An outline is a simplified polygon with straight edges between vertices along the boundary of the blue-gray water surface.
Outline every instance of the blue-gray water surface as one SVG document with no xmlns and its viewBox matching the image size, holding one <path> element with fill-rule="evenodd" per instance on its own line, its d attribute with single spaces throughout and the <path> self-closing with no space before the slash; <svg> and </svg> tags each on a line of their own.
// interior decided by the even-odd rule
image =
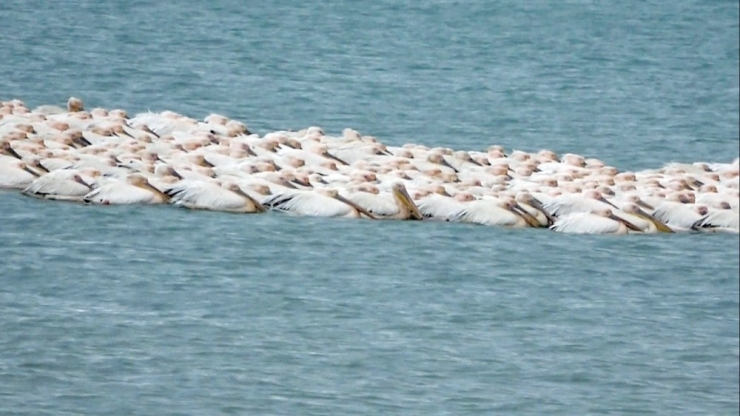
<svg viewBox="0 0 740 416">
<path fill-rule="evenodd" d="M 0 414 L 627 414 L 737 414 L 739 409 L 739 240 L 737 235 L 567 236 L 540 230 L 513 230 L 445 223 L 380 222 L 194 212 L 167 207 L 94 207 L 29 199 L 11 191 L 0 193 Z M 363 3 L 346 1 L 196 2 L 5 0 L 0 11 L 0 99 L 22 98 L 28 105 L 61 104 L 73 94 L 91 107 L 122 108 L 130 112 L 170 110 L 200 118 L 214 111 L 242 120 L 258 132 L 318 125 L 333 134 L 348 126 L 394 145 L 410 142 L 481 150 L 493 144 L 530 151 L 543 148 L 600 158 L 621 169 L 645 169 L 671 161 L 733 161 L 740 143 L 738 5 L 737 1 L 427 1 L 414 6 L 397 0 Z"/>
</svg>

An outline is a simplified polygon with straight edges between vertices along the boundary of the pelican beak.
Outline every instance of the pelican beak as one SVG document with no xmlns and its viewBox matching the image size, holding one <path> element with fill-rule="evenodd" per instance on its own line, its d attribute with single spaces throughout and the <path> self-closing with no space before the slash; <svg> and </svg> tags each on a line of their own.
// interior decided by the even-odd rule
<svg viewBox="0 0 740 416">
<path fill-rule="evenodd" d="M 236 193 L 241 196 L 247 199 L 248 200 L 255 206 L 256 212 L 260 213 L 264 213 L 268 210 L 259 202 L 246 193 L 239 189 L 239 190 L 234 193 Z"/>
<path fill-rule="evenodd" d="M 146 182 L 146 183 L 142 185 L 142 187 L 154 193 L 162 196 L 165 200 L 169 200 L 170 196 L 156 188 L 148 182 Z"/>
<path fill-rule="evenodd" d="M 556 220 L 544 207 L 541 203 L 540 201 L 533 197 L 532 197 L 528 204 L 542 213 L 547 219 L 547 224 L 548 226 L 553 225 Z"/>
<path fill-rule="evenodd" d="M 404 187 L 397 188 L 393 187 L 393 194 L 397 201 L 409 210 L 411 219 L 419 220 L 423 220 L 423 216 Z"/>
<path fill-rule="evenodd" d="M 384 156 L 392 156 L 394 155 L 387 151 L 377 150 L 379 151 L 374 152 L 375 155 Z"/>
<path fill-rule="evenodd" d="M 607 200 L 602 196 L 603 197 L 598 198 L 597 200 L 608 205 L 617 210 L 619 210 L 619 208 L 617 207 L 612 203 Z"/>
<path fill-rule="evenodd" d="M 608 218 L 621 223 L 625 225 L 628 229 L 638 232 L 642 232 L 642 230 L 641 229 L 630 222 L 613 214 L 608 217 Z"/>
<path fill-rule="evenodd" d="M 331 154 L 327 151 L 322 154 L 322 156 L 326 157 L 335 161 L 339 162 L 340 164 L 348 166 L 349 164 L 343 160 Z"/>
<path fill-rule="evenodd" d="M 172 175 L 180 180 L 184 180 L 184 179 L 176 170 L 172 169 Z"/>
<path fill-rule="evenodd" d="M 8 154 L 20 160 L 22 158 L 12 147 L 8 146 L 7 147 L 5 150 Z"/>
<path fill-rule="evenodd" d="M 511 210 L 515 214 L 521 217 L 530 227 L 535 228 L 540 228 L 541 226 L 540 222 L 527 211 L 516 202 Z"/>
<path fill-rule="evenodd" d="M 200 166 L 205 167 L 211 168 L 215 167 L 214 165 L 209 162 L 204 158 L 203 157 L 203 161 L 200 165 Z"/>
<path fill-rule="evenodd" d="M 82 144 L 83 147 L 92 145 L 93 144 L 83 137 L 79 137 L 76 141 L 78 143 Z"/>
<path fill-rule="evenodd" d="M 477 166 L 481 166 L 483 165 L 473 159 L 471 159 L 467 161 Z"/>
<path fill-rule="evenodd" d="M 459 171 L 448 163 L 443 157 L 441 161 L 439 164 L 443 166 L 445 166 L 451 169 L 456 173 L 460 172 Z"/>
<path fill-rule="evenodd" d="M 652 210 L 656 209 L 653 206 L 641 200 L 638 200 L 636 204 L 641 207 L 652 211 Z"/>
<path fill-rule="evenodd" d="M 704 185 L 704 183 L 696 179 L 694 179 L 688 183 L 695 188 L 697 191 L 700 187 Z"/>
<path fill-rule="evenodd" d="M 36 177 L 39 177 L 40 175 L 38 173 L 26 166 L 26 167 L 23 168 L 23 170 L 31 174 Z"/>
<path fill-rule="evenodd" d="M 124 126 L 123 130 L 122 130 L 121 134 L 117 134 L 119 137 L 124 136 L 124 135 L 129 137 L 130 138 L 136 138 L 131 134 L 129 133 L 127 128 L 125 127 L 127 127 L 131 128 L 128 126 Z"/>
<path fill-rule="evenodd" d="M 88 189 L 92 189 L 92 186 L 84 181 L 84 180 L 80 178 L 76 178 L 75 181 L 76 182 L 82 185 L 87 187 Z"/>
<path fill-rule="evenodd" d="M 287 180 L 285 180 L 284 183 L 279 184 L 287 188 L 292 189 L 297 189 L 294 184 Z"/>
<path fill-rule="evenodd" d="M 306 187 L 313 187 L 308 181 L 298 180 L 300 179 L 295 179 L 291 181 L 292 183 L 300 185 Z"/>
<path fill-rule="evenodd" d="M 337 194 L 335 198 L 336 199 L 350 206 L 362 214 L 373 220 L 377 220 L 377 217 L 375 216 L 364 208 L 350 200 L 349 200 L 342 196 L 338 194 Z"/>
<path fill-rule="evenodd" d="M 43 171 L 47 173 L 51 172 L 44 166 L 39 162 L 37 165 L 38 168 Z"/>
<path fill-rule="evenodd" d="M 670 233 L 674 233 L 674 231 L 664 223 L 653 216 L 638 208 L 635 213 L 639 216 L 649 221 L 654 224 L 656 228 L 659 232 Z"/>
</svg>

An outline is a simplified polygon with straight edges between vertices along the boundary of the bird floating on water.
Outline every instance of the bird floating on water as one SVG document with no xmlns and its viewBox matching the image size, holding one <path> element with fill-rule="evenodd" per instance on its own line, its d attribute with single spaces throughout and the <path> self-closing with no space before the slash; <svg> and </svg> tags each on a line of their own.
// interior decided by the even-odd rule
<svg viewBox="0 0 740 416">
<path fill-rule="evenodd" d="M 65 108 L 47 104 L 31 110 L 20 99 L 0 102 L 0 188 L 15 189 L 30 197 L 94 204 L 168 204 L 180 207 L 242 213 L 284 212 L 289 215 L 460 222 L 502 227 L 547 228 L 556 232 L 598 234 L 700 232 L 738 232 L 740 220 L 739 160 L 728 163 L 668 163 L 660 168 L 626 173 L 597 159 L 568 153 L 559 156 L 548 149 L 533 153 L 516 150 L 508 152 L 495 144 L 480 152 L 412 144 L 390 146 L 350 128 L 335 137 L 314 126 L 300 131 L 278 131 L 258 136 L 243 123 L 219 114 L 209 114 L 201 121 L 170 111 L 141 113 L 131 117 L 125 110 L 85 109 L 82 99 L 71 97 Z"/>
</svg>

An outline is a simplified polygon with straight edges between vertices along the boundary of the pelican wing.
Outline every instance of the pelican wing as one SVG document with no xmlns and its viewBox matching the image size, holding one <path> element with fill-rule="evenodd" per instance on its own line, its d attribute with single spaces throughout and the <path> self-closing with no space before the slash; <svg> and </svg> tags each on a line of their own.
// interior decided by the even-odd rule
<svg viewBox="0 0 740 416">
<path fill-rule="evenodd" d="M 696 222 L 700 220 L 702 216 L 690 207 L 693 206 L 675 202 L 667 201 L 658 205 L 652 215 L 657 219 L 664 222 L 672 228 L 687 230 L 691 229 Z"/>
<path fill-rule="evenodd" d="M 77 170 L 57 170 L 44 175 L 36 179 L 27 187 L 22 192 L 27 195 L 47 198 L 50 199 L 81 199 L 90 192 L 90 188 L 73 179 L 74 175 L 79 174 Z"/>
<path fill-rule="evenodd" d="M 245 198 L 219 186 L 217 184 L 203 181 L 182 181 L 175 186 L 166 190 L 166 194 L 171 196 L 171 203 L 193 209 L 205 209 L 219 211 L 231 211 L 243 209 L 245 206 Z"/>
<path fill-rule="evenodd" d="M 518 223 L 520 219 L 517 215 L 510 211 L 499 206 L 497 201 L 491 200 L 478 200 L 469 202 L 465 205 L 464 209 L 453 215 L 451 221 L 467 222 L 492 226 L 512 226 Z"/>
<path fill-rule="evenodd" d="M 390 216 L 398 214 L 399 210 L 398 206 L 390 194 L 382 193 L 378 195 L 365 192 L 356 192 L 347 195 L 347 199 L 362 207 L 372 214 L 379 216 Z"/>
<path fill-rule="evenodd" d="M 84 196 L 83 200 L 88 203 L 99 204 L 147 204 L 156 202 L 156 195 L 152 192 L 148 190 L 122 182 L 105 184 Z"/>
<path fill-rule="evenodd" d="M 552 198 L 551 198 L 542 205 L 552 216 L 561 216 L 575 213 L 592 212 L 601 209 L 606 209 L 613 208 L 600 201 L 584 197 L 580 194 L 567 194 Z"/>
<path fill-rule="evenodd" d="M 464 211 L 466 204 L 458 201 L 452 198 L 437 194 L 432 194 L 418 201 L 417 206 L 424 217 L 448 221 L 454 217 L 458 213 Z"/>
<path fill-rule="evenodd" d="M 311 191 L 295 191 L 278 194 L 264 201 L 263 204 L 271 209 L 291 213 L 297 215 L 309 216 L 332 217 L 351 215 L 354 209 L 348 205 L 331 197 Z"/>
<path fill-rule="evenodd" d="M 621 224 L 609 218 L 589 213 L 574 213 L 561 216 L 557 220 L 550 228 L 554 231 L 563 233 L 584 234 L 604 234 L 617 233 L 620 229 Z"/>
<path fill-rule="evenodd" d="M 735 232 L 740 231 L 740 213 L 736 210 L 712 210 L 698 221 L 694 224 L 694 228 L 708 229 Z"/>
</svg>

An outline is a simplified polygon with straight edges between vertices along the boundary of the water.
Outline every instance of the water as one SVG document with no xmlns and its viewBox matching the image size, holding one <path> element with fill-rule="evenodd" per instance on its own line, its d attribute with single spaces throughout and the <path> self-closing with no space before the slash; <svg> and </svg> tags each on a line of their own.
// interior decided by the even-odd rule
<svg viewBox="0 0 740 416">
<path fill-rule="evenodd" d="M 453 224 L 354 221 L 191 212 L 165 207 L 93 207 L 33 200 L 11 193 L 0 193 L 0 414 L 601 414 L 734 414 L 739 410 L 739 238 L 731 235 L 630 236 L 625 238 L 558 235 L 540 230 L 519 231 Z M 738 156 L 739 114 L 738 3 L 681 1 L 464 2 L 434 0 L 415 7 L 389 0 L 360 5 L 355 2 L 213 2 L 69 1 L 61 3 L 9 0 L 0 12 L 0 97 L 22 99 L 31 106 L 64 102 L 70 94 L 83 98 L 88 107 L 121 107 L 131 112 L 171 109 L 197 118 L 216 111 L 245 121 L 258 132 L 318 125 L 333 133 L 350 126 L 390 144 L 413 142 L 476 150 L 495 144 L 531 151 L 543 148 L 598 157 L 622 169 L 650 168 L 671 161 L 730 161 Z"/>
</svg>

